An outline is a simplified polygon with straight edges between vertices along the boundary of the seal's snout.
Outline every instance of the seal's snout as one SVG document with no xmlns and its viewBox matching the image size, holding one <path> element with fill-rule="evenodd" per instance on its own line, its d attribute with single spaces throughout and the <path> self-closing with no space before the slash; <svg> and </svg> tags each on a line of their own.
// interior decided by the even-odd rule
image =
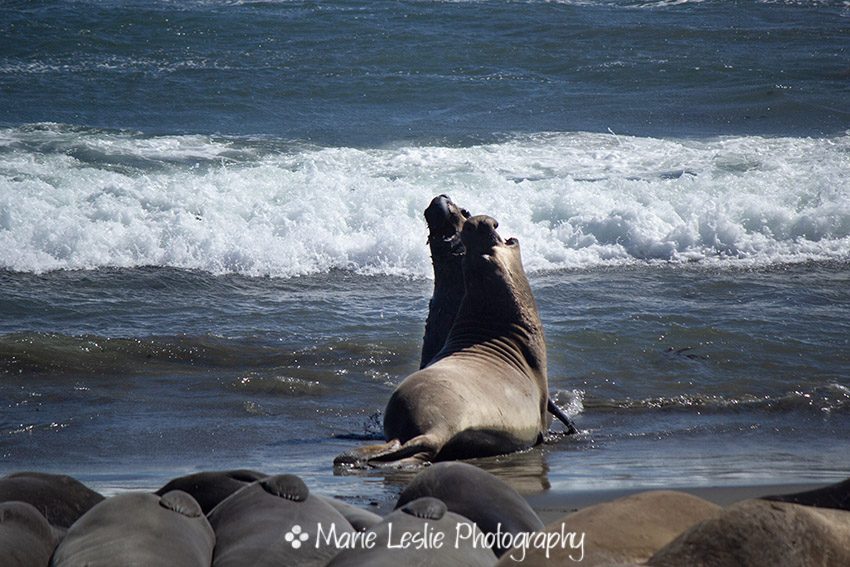
<svg viewBox="0 0 850 567">
<path fill-rule="evenodd" d="M 426 209 L 424 214 L 429 230 L 429 243 L 434 244 L 443 241 L 450 241 L 456 238 L 464 221 L 470 216 L 469 212 L 459 207 L 444 193 L 435 197 Z"/>
<path fill-rule="evenodd" d="M 477 254 L 487 254 L 496 246 L 504 243 L 503 239 L 496 231 L 499 225 L 498 221 L 491 217 L 484 215 L 479 215 L 474 217 L 469 218 L 464 224 L 461 235 L 463 243 L 467 249 L 468 253 Z"/>
<path fill-rule="evenodd" d="M 443 194 L 434 198 L 424 212 L 425 219 L 430 229 L 443 223 L 445 223 L 450 216 L 451 212 L 450 207 L 453 203 L 447 195 Z"/>
</svg>

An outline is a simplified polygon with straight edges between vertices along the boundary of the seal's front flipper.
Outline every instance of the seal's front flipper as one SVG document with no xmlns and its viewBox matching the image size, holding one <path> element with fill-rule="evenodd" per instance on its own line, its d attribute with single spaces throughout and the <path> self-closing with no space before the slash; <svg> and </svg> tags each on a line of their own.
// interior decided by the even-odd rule
<svg viewBox="0 0 850 567">
<path fill-rule="evenodd" d="M 430 463 L 434 458 L 437 452 L 438 443 L 436 443 L 432 435 L 427 434 L 423 434 L 410 439 L 395 450 L 372 457 L 368 461 L 369 466 L 387 468 L 416 468 Z"/>
<path fill-rule="evenodd" d="M 436 454 L 432 438 L 427 435 L 420 435 L 402 444 L 396 439 L 385 444 L 368 446 L 355 449 L 338 456 L 334 461 L 334 465 L 345 466 L 356 468 L 374 467 L 389 468 L 406 468 L 417 467 L 430 463 Z"/>
<path fill-rule="evenodd" d="M 567 434 L 571 435 L 578 433 L 578 431 L 572 419 L 567 415 L 565 411 L 556 404 L 551 397 L 548 398 L 547 407 L 548 411 L 565 425 L 567 429 Z"/>
<path fill-rule="evenodd" d="M 370 460 L 389 454 L 397 452 L 402 446 L 397 438 L 386 443 L 378 445 L 373 445 L 357 448 L 339 455 L 334 460 L 334 466 L 345 466 L 355 468 L 365 468 Z"/>
<path fill-rule="evenodd" d="M 424 466 L 430 465 L 433 459 L 433 454 L 429 451 L 421 451 L 412 455 L 395 460 L 387 461 L 375 460 L 368 462 L 369 466 L 374 468 L 395 469 L 418 469 Z"/>
</svg>

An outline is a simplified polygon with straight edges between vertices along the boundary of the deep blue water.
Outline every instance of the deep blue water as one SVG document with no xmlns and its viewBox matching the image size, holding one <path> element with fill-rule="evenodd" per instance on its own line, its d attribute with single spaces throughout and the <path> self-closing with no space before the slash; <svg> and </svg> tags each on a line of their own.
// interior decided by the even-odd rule
<svg viewBox="0 0 850 567">
<path fill-rule="evenodd" d="M 379 434 L 378 416 L 395 385 L 417 366 L 431 282 L 422 211 L 433 195 L 445 192 L 473 212 L 496 216 L 504 236 L 518 236 L 547 333 L 551 390 L 576 418 L 581 435 L 553 439 L 535 450 L 479 462 L 525 491 L 839 480 L 850 467 L 850 11 L 845 2 L 695 1 L 434 2 L 303 2 L 3 2 L 0 11 L 0 473 L 29 469 L 69 472 L 103 490 L 159 486 L 172 476 L 202 469 L 243 467 L 300 474 L 317 490 L 363 501 L 392 499 L 407 473 L 334 474 L 332 456 Z"/>
<path fill-rule="evenodd" d="M 137 129 L 149 133 L 189 133 L 258 134 L 330 144 L 380 145 L 405 140 L 462 143 L 510 132 L 587 131 L 656 136 L 692 136 L 739 134 L 820 136 L 841 133 L 850 125 L 850 15 L 844 2 L 725 1 L 686 2 L 589 0 L 556 2 L 430 1 L 241 2 L 235 1 L 109 1 L 5 2 L 0 9 L 0 124 L 11 125 L 46 121 L 99 127 Z"/>
</svg>

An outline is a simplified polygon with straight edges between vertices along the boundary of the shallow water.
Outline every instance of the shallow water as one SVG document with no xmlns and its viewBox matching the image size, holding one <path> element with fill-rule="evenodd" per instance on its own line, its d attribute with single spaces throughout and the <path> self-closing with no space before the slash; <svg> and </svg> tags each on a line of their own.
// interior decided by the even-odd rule
<svg viewBox="0 0 850 567">
<path fill-rule="evenodd" d="M 380 421 L 375 418 L 397 382 L 416 368 L 430 284 L 427 280 L 337 273 L 291 279 L 216 276 L 165 268 L 50 273 L 42 275 L 3 273 L 2 306 L 18 305 L 22 316 L 2 324 L 3 398 L 10 400 L 2 422 L 3 460 L 7 468 L 71 471 L 97 485 L 153 487 L 182 472 L 233 467 L 296 472 L 317 489 L 362 499 L 389 498 L 408 473 L 334 473 L 331 462 L 337 453 L 380 436 Z M 582 433 L 576 437 L 553 436 L 546 445 L 519 455 L 485 459 L 482 465 L 503 475 L 524 491 L 738 483 L 828 481 L 846 472 L 850 404 L 848 339 L 849 271 L 846 264 L 821 264 L 756 270 L 731 270 L 660 265 L 542 273 L 531 277 L 548 336 L 550 388 L 575 417 Z"/>
</svg>

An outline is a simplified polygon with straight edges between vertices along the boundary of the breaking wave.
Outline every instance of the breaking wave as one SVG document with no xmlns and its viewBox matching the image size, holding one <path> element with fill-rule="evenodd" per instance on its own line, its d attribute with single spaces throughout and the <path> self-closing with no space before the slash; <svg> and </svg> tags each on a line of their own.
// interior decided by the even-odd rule
<svg viewBox="0 0 850 567">
<path fill-rule="evenodd" d="M 691 262 L 749 266 L 850 259 L 850 134 L 829 138 L 724 137 L 705 139 L 663 139 L 588 133 L 547 133 L 507 137 L 491 143 L 465 146 L 415 145 L 375 148 L 322 147 L 278 139 L 196 135 L 160 136 L 50 124 L 0 129 L 0 268 L 24 272 L 111 267 L 165 266 L 211 272 L 288 277 L 344 269 L 360 273 L 429 277 L 430 269 L 422 211 L 434 194 L 446 193 L 474 213 L 488 213 L 499 220 L 502 233 L 520 238 L 525 265 L 530 271 L 581 268 L 642 262 Z"/>
</svg>

